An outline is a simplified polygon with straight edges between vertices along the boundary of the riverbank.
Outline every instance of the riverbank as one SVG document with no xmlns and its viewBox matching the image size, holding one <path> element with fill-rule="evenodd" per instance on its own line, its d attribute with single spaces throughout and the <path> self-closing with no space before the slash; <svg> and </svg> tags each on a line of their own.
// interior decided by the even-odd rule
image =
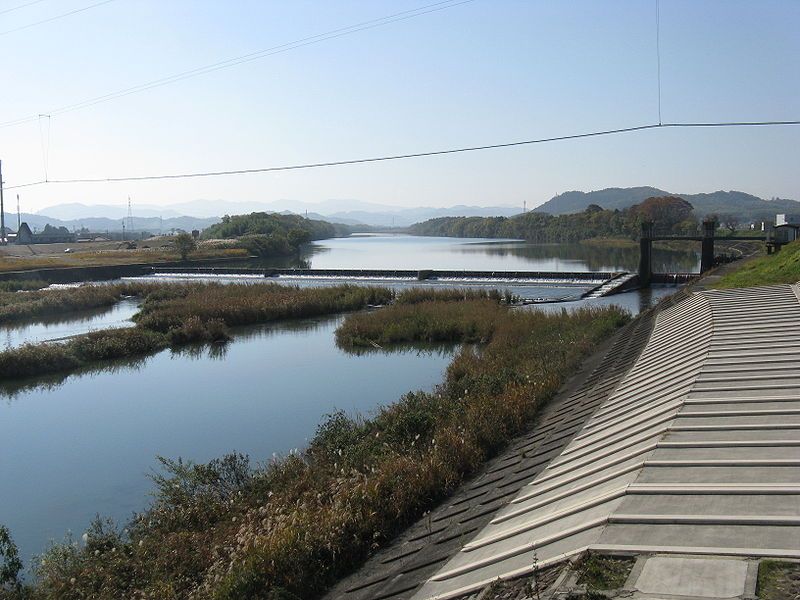
<svg viewBox="0 0 800 600">
<path fill-rule="evenodd" d="M 104 591 L 107 595 L 128 597 L 139 590 L 165 597 L 162 590 L 171 589 L 176 597 L 185 597 L 191 590 L 200 597 L 236 598 L 261 597 L 267 588 L 284 587 L 306 598 L 320 591 L 409 521 L 456 486 L 463 477 L 478 466 L 526 422 L 588 351 L 625 318 L 618 310 L 605 309 L 560 315 L 506 311 L 497 321 L 494 332 L 480 353 L 465 348 L 454 360 L 442 385 L 433 394 L 409 394 L 371 419 L 350 419 L 339 413 L 322 426 L 304 454 L 291 456 L 260 469 L 251 469 L 242 457 L 230 456 L 207 465 L 165 462 L 166 475 L 156 482 L 159 490 L 152 508 L 128 528 L 128 535 L 99 525 L 90 533 L 85 549 L 58 547 L 45 557 L 46 565 L 57 564 L 58 568 L 37 568 L 40 580 L 35 592 L 42 597 L 77 597 Z M 438 309 L 436 300 L 414 303 L 420 315 Z"/>
</svg>

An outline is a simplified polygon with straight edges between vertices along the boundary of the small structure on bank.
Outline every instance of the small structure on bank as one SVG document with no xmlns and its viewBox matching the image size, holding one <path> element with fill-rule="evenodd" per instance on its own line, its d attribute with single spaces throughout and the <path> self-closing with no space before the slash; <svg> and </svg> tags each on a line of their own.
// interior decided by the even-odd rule
<svg viewBox="0 0 800 600">
<path fill-rule="evenodd" d="M 791 242 L 800 238 L 800 218 L 794 215 L 778 214 L 776 216 L 776 223 L 774 229 L 776 236 L 786 243 Z"/>
<path fill-rule="evenodd" d="M 27 223 L 21 223 L 17 234 L 15 243 L 19 245 L 56 243 L 74 243 L 76 240 L 76 235 L 70 232 L 64 227 L 53 227 L 47 223 L 42 233 L 33 233 Z"/>
</svg>

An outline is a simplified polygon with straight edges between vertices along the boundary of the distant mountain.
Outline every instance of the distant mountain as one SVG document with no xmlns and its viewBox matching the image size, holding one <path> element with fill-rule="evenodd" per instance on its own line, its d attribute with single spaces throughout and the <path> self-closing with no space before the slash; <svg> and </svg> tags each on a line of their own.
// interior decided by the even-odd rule
<svg viewBox="0 0 800 600">
<path fill-rule="evenodd" d="M 415 223 L 438 217 L 452 216 L 479 217 L 496 216 L 511 216 L 523 212 L 517 207 L 485 207 L 457 205 L 452 207 L 444 208 L 437 208 L 427 207 L 387 210 L 375 212 L 360 210 L 333 213 L 326 216 L 331 220 L 339 222 L 355 221 L 369 225 L 383 227 L 406 227 Z"/>
<path fill-rule="evenodd" d="M 71 231 L 76 231 L 85 227 L 93 232 L 122 231 L 122 218 L 114 219 L 103 217 L 91 217 L 76 219 L 64 220 L 40 214 L 21 213 L 21 221 L 27 223 L 32 229 L 41 231 L 47 223 L 55 227 L 65 227 Z M 220 218 L 201 218 L 181 216 L 161 219 L 138 217 L 133 217 L 133 232 L 147 231 L 151 233 L 168 232 L 173 229 L 181 229 L 187 231 L 195 229 L 201 230 L 220 221 Z M 17 226 L 16 214 L 7 214 L 6 219 L 7 226 L 16 232 Z"/>
<path fill-rule="evenodd" d="M 590 192 L 572 191 L 559 194 L 533 210 L 553 214 L 565 214 L 583 211 L 592 203 L 607 209 L 621 209 L 629 207 L 653 196 L 678 196 L 690 202 L 699 216 L 711 214 L 735 214 L 743 219 L 762 220 L 774 220 L 776 213 L 800 214 L 800 202 L 788 199 L 778 199 L 766 200 L 753 195 L 737 191 L 718 191 L 710 193 L 692 194 L 685 194 L 670 192 L 652 187 L 634 187 L 630 188 L 610 188 Z"/>
<path fill-rule="evenodd" d="M 127 205 L 88 205 L 80 203 L 65 203 L 56 205 L 40 210 L 36 214 L 67 221 L 89 218 L 103 217 L 110 219 L 121 219 L 127 217 L 128 211 Z M 152 205 L 136 205 L 134 213 L 134 217 L 179 217 L 187 214 L 170 209 Z"/>
<path fill-rule="evenodd" d="M 277 212 L 283 214 L 291 213 L 331 222 L 352 225 L 367 225 L 381 227 L 405 227 L 417 222 L 441 216 L 511 216 L 520 212 L 519 208 L 504 206 L 486 207 L 458 205 L 446 208 L 421 207 L 407 208 L 347 199 L 332 199 L 317 203 L 283 200 L 271 202 L 243 202 L 199 199 L 194 201 L 160 206 L 131 204 L 135 222 L 140 218 L 177 218 L 189 215 L 198 219 L 220 218 L 225 215 L 249 214 L 253 212 Z M 120 221 L 128 215 L 127 205 L 87 205 L 79 203 L 65 203 L 38 210 L 37 215 L 65 221 L 87 220 L 91 218 L 103 218 Z"/>
</svg>

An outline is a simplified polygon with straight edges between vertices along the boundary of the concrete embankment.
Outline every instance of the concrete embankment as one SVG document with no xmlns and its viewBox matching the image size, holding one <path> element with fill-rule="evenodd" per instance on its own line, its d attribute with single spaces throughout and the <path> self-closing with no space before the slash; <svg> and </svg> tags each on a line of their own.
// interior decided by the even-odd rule
<svg viewBox="0 0 800 600">
<path fill-rule="evenodd" d="M 242 261 L 243 257 L 226 257 L 214 259 L 205 259 L 198 261 L 178 261 L 154 263 L 138 263 L 118 265 L 107 265 L 43 268 L 13 271 L 0 272 L 0 281 L 21 280 L 40 280 L 50 283 L 72 283 L 84 281 L 99 281 L 152 274 L 154 267 L 162 267 L 171 269 L 182 268 L 193 268 L 229 264 Z"/>
</svg>

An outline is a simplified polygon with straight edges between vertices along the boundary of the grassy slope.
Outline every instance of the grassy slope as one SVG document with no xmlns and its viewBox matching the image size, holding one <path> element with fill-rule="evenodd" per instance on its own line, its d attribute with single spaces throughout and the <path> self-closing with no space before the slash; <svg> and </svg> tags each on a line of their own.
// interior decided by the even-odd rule
<svg viewBox="0 0 800 600">
<path fill-rule="evenodd" d="M 747 261 L 739 268 L 723 277 L 715 286 L 721 288 L 736 288 L 785 283 L 797 283 L 800 279 L 800 241 L 796 241 L 783 247 L 778 253 L 757 258 Z"/>
</svg>

